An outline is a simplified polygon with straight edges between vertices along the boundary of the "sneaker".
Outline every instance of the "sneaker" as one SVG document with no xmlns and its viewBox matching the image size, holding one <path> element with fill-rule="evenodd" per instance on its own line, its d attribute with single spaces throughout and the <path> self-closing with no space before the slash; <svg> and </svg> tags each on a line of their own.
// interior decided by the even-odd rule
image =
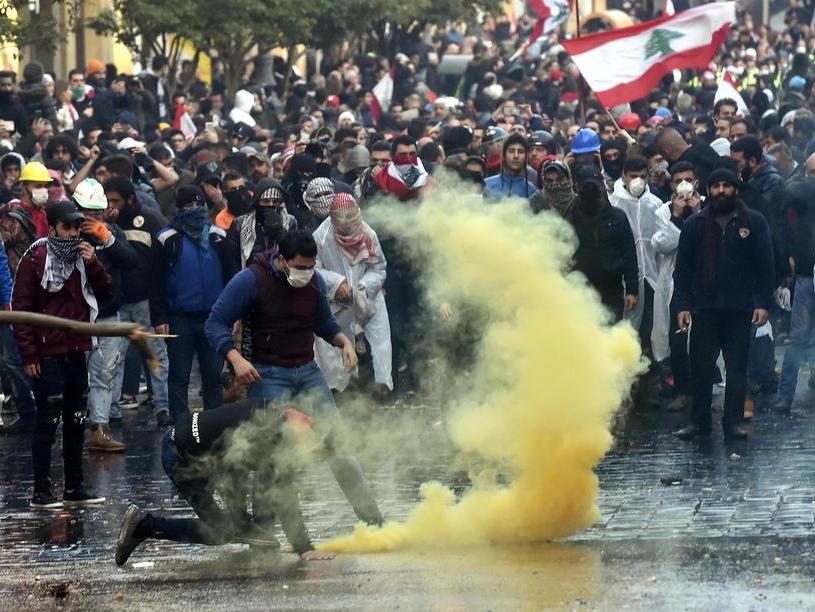
<svg viewBox="0 0 815 612">
<path fill-rule="evenodd" d="M 131 410 L 138 409 L 139 404 L 135 396 L 122 395 L 119 403 L 119 407 L 123 410 Z"/>
<path fill-rule="evenodd" d="M 119 441 L 113 438 L 108 424 L 95 424 L 88 443 L 88 449 L 93 452 L 122 452 L 126 450 L 126 445 Z"/>
<path fill-rule="evenodd" d="M 149 517 L 149 513 L 142 510 L 135 504 L 131 504 L 125 512 L 117 539 L 115 553 L 115 561 L 118 566 L 122 566 L 127 560 L 138 545 L 147 538 L 144 536 L 136 536 L 135 532 L 137 528 L 145 518 Z"/>
<path fill-rule="evenodd" d="M 83 488 L 77 488 L 79 489 L 64 490 L 63 501 L 65 507 L 89 507 L 101 505 L 106 502 L 106 498 L 101 496 L 97 496 Z"/>
<path fill-rule="evenodd" d="M 50 488 L 39 491 L 35 491 L 30 503 L 30 508 L 35 509 L 47 509 L 45 510 L 59 509 L 63 509 L 63 502 L 55 498 L 51 492 Z"/>
<path fill-rule="evenodd" d="M 175 423 L 167 410 L 163 410 L 156 413 L 157 422 L 157 426 L 160 428 L 168 427 Z"/>
</svg>

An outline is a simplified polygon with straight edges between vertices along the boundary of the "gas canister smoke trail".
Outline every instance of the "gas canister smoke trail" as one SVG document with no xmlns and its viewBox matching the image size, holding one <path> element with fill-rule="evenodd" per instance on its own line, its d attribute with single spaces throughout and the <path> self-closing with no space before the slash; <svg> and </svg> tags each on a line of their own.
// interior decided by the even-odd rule
<svg viewBox="0 0 815 612">
<path fill-rule="evenodd" d="M 598 516 L 596 501 L 598 481 L 593 469 L 611 445 L 610 422 L 640 368 L 640 351 L 634 332 L 626 324 L 611 326 L 595 294 L 578 275 L 566 273 L 574 246 L 572 235 L 566 224 L 552 213 L 532 216 L 525 202 L 509 201 L 491 205 L 469 194 L 462 185 L 441 184 L 419 205 L 387 205 L 367 213 L 374 227 L 385 227 L 422 252 L 419 273 L 432 299 L 454 303 L 475 305 L 487 314 L 467 388 L 453 399 L 448 430 L 457 449 L 503 469 L 510 465 L 511 482 L 503 485 L 480 478 L 460 500 L 438 481 L 421 486 L 422 500 L 403 522 L 391 522 L 378 529 L 359 524 L 351 535 L 321 544 L 321 550 L 340 552 L 369 552 L 411 547 L 443 547 L 540 541 L 563 537 L 590 525 Z"/>
</svg>

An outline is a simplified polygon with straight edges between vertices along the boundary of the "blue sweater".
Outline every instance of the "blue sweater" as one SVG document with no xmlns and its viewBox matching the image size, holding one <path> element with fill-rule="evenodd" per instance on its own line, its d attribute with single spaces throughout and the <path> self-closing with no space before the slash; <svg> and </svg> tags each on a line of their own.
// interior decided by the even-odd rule
<svg viewBox="0 0 815 612">
<path fill-rule="evenodd" d="M 537 187 L 527 180 L 526 174 L 520 175 L 506 173 L 502 173 L 487 178 L 485 181 L 485 190 L 484 194 L 486 199 L 497 200 L 504 198 L 513 197 L 529 198 L 537 191 Z"/>
</svg>

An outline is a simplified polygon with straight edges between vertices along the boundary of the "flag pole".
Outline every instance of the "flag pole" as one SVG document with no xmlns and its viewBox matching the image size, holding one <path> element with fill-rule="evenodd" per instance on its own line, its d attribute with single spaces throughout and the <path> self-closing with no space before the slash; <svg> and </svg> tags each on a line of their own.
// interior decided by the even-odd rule
<svg viewBox="0 0 815 612">
<path fill-rule="evenodd" d="M 582 86 L 580 89 L 580 102 L 581 124 L 584 128 L 586 123 L 585 94 L 585 90 Z M 579 39 L 581 35 L 580 12 L 580 0 L 574 0 L 576 25 L 576 38 Z"/>
</svg>

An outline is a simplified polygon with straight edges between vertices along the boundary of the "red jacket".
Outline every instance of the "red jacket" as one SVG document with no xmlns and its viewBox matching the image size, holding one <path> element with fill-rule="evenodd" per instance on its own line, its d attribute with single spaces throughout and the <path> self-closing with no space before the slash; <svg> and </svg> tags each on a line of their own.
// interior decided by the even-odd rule
<svg viewBox="0 0 815 612">
<path fill-rule="evenodd" d="M 55 293 L 48 293 L 41 285 L 46 259 L 46 245 L 31 250 L 20 260 L 12 295 L 12 306 L 15 311 L 26 311 L 46 314 L 88 323 L 90 319 L 90 309 L 82 294 L 80 273 L 75 269 L 61 290 Z M 91 338 L 63 330 L 47 329 L 23 325 L 14 325 L 14 332 L 23 364 L 28 365 L 38 363 L 42 357 L 68 354 L 73 352 L 88 351 L 92 348 Z M 113 284 L 110 276 L 98 259 L 85 264 L 89 285 L 99 301 L 110 299 L 113 293 Z"/>
</svg>

